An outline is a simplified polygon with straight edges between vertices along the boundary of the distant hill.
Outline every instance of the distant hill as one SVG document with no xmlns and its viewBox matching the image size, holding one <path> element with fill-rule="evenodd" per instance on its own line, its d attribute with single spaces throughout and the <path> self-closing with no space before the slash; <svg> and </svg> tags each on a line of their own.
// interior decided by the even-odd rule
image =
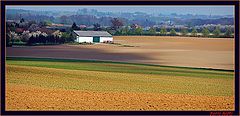
<svg viewBox="0 0 240 116">
<path fill-rule="evenodd" d="M 172 24 L 176 25 L 195 26 L 207 24 L 233 25 L 234 24 L 234 20 L 233 16 L 218 16 L 196 15 L 190 15 L 192 14 L 182 15 L 175 14 L 165 15 L 159 14 L 158 16 L 150 14 L 140 12 L 130 13 L 120 13 L 104 12 L 100 12 L 96 10 L 80 9 L 75 12 L 65 11 L 34 11 L 30 10 L 14 9 L 7 9 L 6 11 L 7 20 L 20 20 L 20 18 L 24 18 L 26 20 L 33 20 L 37 22 L 44 21 L 49 21 L 53 23 L 70 24 L 74 23 L 75 21 L 77 25 L 83 24 L 89 26 L 94 25 L 92 24 L 98 23 L 102 26 L 111 26 L 111 20 L 116 17 L 120 19 L 124 24 L 125 25 L 130 25 L 134 23 L 136 23 L 144 27 L 145 27 L 162 24 L 167 24 L 169 21 Z"/>
<path fill-rule="evenodd" d="M 190 24 L 193 26 L 199 25 L 210 24 L 214 24 L 229 25 L 234 25 L 234 18 L 220 18 L 218 19 L 190 19 L 186 21 L 185 22 L 185 23 Z"/>
</svg>

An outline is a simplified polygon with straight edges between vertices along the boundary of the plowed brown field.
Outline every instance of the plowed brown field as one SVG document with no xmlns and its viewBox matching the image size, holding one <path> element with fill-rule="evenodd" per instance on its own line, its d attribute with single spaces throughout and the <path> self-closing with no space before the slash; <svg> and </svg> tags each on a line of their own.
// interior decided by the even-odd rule
<svg viewBox="0 0 240 116">
<path fill-rule="evenodd" d="M 116 45 L 101 44 L 89 45 L 69 45 L 49 46 L 15 47 L 7 48 L 7 56 L 43 57 L 60 58 L 65 58 L 101 60 L 107 60 L 125 62 L 144 63 L 149 64 L 153 64 L 175 66 L 200 67 L 206 68 L 225 69 L 234 69 L 234 39 L 224 38 L 206 38 L 184 37 L 179 37 L 157 36 L 114 36 L 114 42 L 124 45 L 136 46 L 134 47 L 127 47 Z"/>
<path fill-rule="evenodd" d="M 138 93 L 116 92 L 103 92 L 81 91 L 74 90 L 52 89 L 45 89 L 38 87 L 11 84 L 7 86 L 7 104 L 6 109 L 9 110 L 196 110 L 234 110 L 233 103 L 234 105 L 234 98 L 225 96 L 207 96 L 195 95 L 167 94 L 145 93 Z"/>
<path fill-rule="evenodd" d="M 231 76 L 232 72 L 224 72 L 208 71 L 210 72 L 205 74 L 202 70 L 198 70 L 205 75 L 202 77 L 196 77 L 192 74 L 194 70 L 189 69 L 179 69 L 184 71 L 189 70 L 189 76 L 169 76 L 165 75 L 129 73 L 93 71 L 75 70 L 23 66 L 7 65 L 7 74 L 6 105 L 6 110 L 229 110 L 234 110 L 233 83 L 233 79 Z M 148 70 L 146 66 L 144 70 Z M 72 65 L 69 63 L 65 65 Z M 92 62 L 90 65 L 94 65 Z"/>
<path fill-rule="evenodd" d="M 234 110 L 234 72 L 231 70 L 234 69 L 234 39 L 224 38 L 213 38 L 211 39 L 207 38 L 148 36 L 120 36 L 114 37 L 114 41 L 119 44 L 70 45 L 42 46 L 17 46 L 7 48 L 7 55 L 6 82 L 6 110 L 103 110 L 188 110 L 192 110 L 229 111 Z M 213 69 L 185 68 L 187 67 L 215 68 Z M 97 60 L 112 61 L 118 62 L 102 62 Z M 36 58 L 18 58 L 20 57 L 38 57 Z M 229 70 L 215 70 L 217 69 L 231 69 Z M 145 65 L 148 64 L 156 64 L 159 66 L 153 65 Z M 58 59 L 48 59 L 50 58 L 60 58 Z M 69 60 L 71 59 L 81 59 L 79 60 Z M 87 60 L 95 60 L 93 61 L 85 61 Z"/>
</svg>

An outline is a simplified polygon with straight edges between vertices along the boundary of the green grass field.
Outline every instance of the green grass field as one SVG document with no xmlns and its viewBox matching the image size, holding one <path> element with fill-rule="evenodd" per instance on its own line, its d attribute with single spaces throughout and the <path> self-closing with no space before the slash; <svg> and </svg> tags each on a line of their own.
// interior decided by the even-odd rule
<svg viewBox="0 0 240 116">
<path fill-rule="evenodd" d="M 221 96 L 233 96 L 234 84 L 234 71 L 228 70 L 222 70 L 190 68 L 185 67 L 163 66 L 116 62 L 97 61 L 75 60 L 52 59 L 46 58 L 7 58 L 6 62 L 7 66 L 7 84 L 13 84 L 26 85 L 39 87 L 46 88 L 55 88 L 69 90 L 103 91 L 124 92 L 139 92 L 150 93 L 177 94 L 198 95 Z"/>
</svg>

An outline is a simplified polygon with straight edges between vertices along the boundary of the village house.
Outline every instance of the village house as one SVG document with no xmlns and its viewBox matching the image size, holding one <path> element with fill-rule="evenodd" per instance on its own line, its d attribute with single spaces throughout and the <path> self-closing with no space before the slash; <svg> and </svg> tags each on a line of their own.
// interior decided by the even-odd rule
<svg viewBox="0 0 240 116">
<path fill-rule="evenodd" d="M 79 27 L 80 29 L 84 29 L 88 27 L 85 25 L 80 25 Z"/>
<path fill-rule="evenodd" d="M 75 31 L 74 29 L 74 32 L 76 39 L 75 41 L 80 43 L 84 42 L 91 43 L 108 42 L 112 42 L 113 40 L 113 38 L 111 34 L 110 34 L 106 31 Z"/>
</svg>

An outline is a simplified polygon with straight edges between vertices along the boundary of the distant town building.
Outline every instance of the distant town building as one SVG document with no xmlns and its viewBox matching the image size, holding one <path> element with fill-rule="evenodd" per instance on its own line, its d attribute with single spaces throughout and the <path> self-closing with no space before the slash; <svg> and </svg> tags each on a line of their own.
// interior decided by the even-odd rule
<svg viewBox="0 0 240 116">
<path fill-rule="evenodd" d="M 16 28 L 15 31 L 17 33 L 23 33 L 25 30 L 22 28 Z"/>
<path fill-rule="evenodd" d="M 51 26 L 56 26 L 56 27 L 60 26 L 64 26 L 64 24 L 60 24 L 52 23 Z"/>
<path fill-rule="evenodd" d="M 144 31 L 148 31 L 151 27 L 148 26 L 146 27 L 143 28 Z"/>
<path fill-rule="evenodd" d="M 84 42 L 91 43 L 108 42 L 112 42 L 113 40 L 113 38 L 111 34 L 110 34 L 106 31 L 77 31 L 75 30 L 73 31 L 76 38 L 76 40 L 75 41 L 80 43 Z"/>
<path fill-rule="evenodd" d="M 137 24 L 132 24 L 131 27 L 132 29 L 141 28 L 141 26 Z"/>
<path fill-rule="evenodd" d="M 40 31 L 45 33 L 49 35 L 50 35 L 55 32 L 55 30 L 51 30 L 46 28 L 38 28 L 37 31 Z"/>
<path fill-rule="evenodd" d="M 82 29 L 86 28 L 88 26 L 84 25 L 80 25 L 79 28 Z"/>
</svg>

